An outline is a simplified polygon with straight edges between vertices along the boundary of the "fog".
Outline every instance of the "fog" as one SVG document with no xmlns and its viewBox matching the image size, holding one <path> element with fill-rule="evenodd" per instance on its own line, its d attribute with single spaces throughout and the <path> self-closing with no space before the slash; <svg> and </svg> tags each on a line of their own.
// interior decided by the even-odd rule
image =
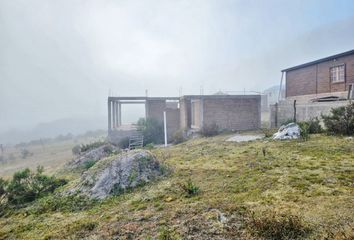
<svg viewBox="0 0 354 240">
<path fill-rule="evenodd" d="M 354 49 L 354 2 L 345 0 L 327 1 L 263 1 L 191 0 L 167 1 L 159 0 L 101 1 L 79 0 L 43 1 L 31 0 L 0 0 L 0 133 L 15 129 L 30 131 L 38 124 L 73 120 L 80 131 L 106 127 L 107 96 L 145 95 L 147 89 L 149 96 L 178 96 L 180 91 L 184 94 L 199 94 L 201 87 L 207 95 L 220 90 L 233 91 L 261 91 L 280 82 L 281 69 L 341 52 Z M 123 122 L 134 121 L 143 114 L 142 106 L 124 110 Z M 62 126 L 53 125 L 60 131 L 73 131 Z"/>
</svg>

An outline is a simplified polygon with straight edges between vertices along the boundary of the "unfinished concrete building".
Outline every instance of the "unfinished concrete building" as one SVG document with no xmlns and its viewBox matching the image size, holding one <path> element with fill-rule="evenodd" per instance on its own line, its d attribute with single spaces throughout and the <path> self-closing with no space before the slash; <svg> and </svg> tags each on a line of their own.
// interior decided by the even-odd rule
<svg viewBox="0 0 354 240">
<path fill-rule="evenodd" d="M 186 95 L 181 97 L 108 97 L 108 134 L 110 141 L 117 142 L 123 138 L 128 137 L 137 131 L 131 126 L 123 126 L 121 118 L 122 114 L 121 110 L 123 104 L 145 104 L 145 117 L 155 119 L 162 123 L 163 121 L 163 113 L 166 112 L 167 133 L 169 141 L 175 132 L 180 129 L 189 130 L 200 130 L 203 126 L 215 123 L 220 129 L 227 130 L 251 130 L 260 128 L 261 122 L 261 95 Z"/>
</svg>

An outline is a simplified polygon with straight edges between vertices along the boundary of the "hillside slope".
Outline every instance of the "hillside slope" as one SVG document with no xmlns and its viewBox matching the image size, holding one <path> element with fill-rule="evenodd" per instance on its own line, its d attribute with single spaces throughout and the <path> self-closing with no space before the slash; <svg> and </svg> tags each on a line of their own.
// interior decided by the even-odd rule
<svg viewBox="0 0 354 240">
<path fill-rule="evenodd" d="M 353 238 L 354 194 L 354 140 L 329 136 L 315 135 L 308 141 L 284 141 L 278 142 L 261 140 L 241 143 L 225 142 L 226 134 L 217 137 L 196 139 L 171 147 L 151 150 L 159 160 L 171 168 L 172 173 L 160 180 L 121 195 L 101 201 L 88 202 L 86 207 L 78 207 L 86 204 L 76 199 L 66 200 L 74 202 L 75 207 L 60 207 L 61 204 L 67 206 L 66 202 L 48 197 L 36 202 L 24 209 L 17 211 L 11 216 L 0 218 L 0 239 L 76 239 L 80 238 L 95 239 L 256 239 L 293 239 L 297 238 L 316 239 L 327 238 L 348 239 Z M 188 196 L 183 187 L 189 180 L 200 189 L 198 194 Z M 52 208 L 53 202 L 59 204 L 57 208 Z M 70 178 L 78 178 L 74 173 Z"/>
</svg>

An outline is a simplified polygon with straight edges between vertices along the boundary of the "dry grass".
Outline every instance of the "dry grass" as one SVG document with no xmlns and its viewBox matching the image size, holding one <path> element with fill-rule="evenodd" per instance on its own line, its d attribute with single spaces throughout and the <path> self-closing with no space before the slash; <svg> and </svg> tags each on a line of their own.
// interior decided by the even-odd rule
<svg viewBox="0 0 354 240">
<path fill-rule="evenodd" d="M 157 157 L 174 171 L 171 175 L 159 181 L 137 189 L 131 192 L 96 203 L 90 209 L 73 212 L 58 211 L 39 214 L 31 214 L 25 209 L 7 218 L 0 218 L 0 238 L 39 239 L 65 239 L 86 238 L 95 239 L 147 239 L 170 234 L 173 239 L 268 239 L 279 235 L 283 239 L 299 238 L 316 239 L 353 239 L 354 193 L 354 141 L 343 138 L 315 135 L 308 142 L 294 141 L 275 142 L 262 140 L 244 143 L 224 142 L 229 135 L 216 136 L 218 137 L 195 139 L 172 147 L 153 150 Z M 200 190 L 196 196 L 186 197 L 179 186 L 190 179 Z M 286 229 L 288 235 L 281 235 L 282 229 Z"/>
<path fill-rule="evenodd" d="M 63 167 L 64 164 L 73 159 L 72 149 L 75 145 L 80 144 L 84 144 L 95 141 L 102 138 L 81 138 L 76 140 L 70 140 L 53 142 L 41 145 L 39 144 L 34 145 L 30 145 L 23 147 L 16 147 L 14 146 L 6 148 L 3 156 L 6 161 L 4 162 L 0 162 L 0 177 L 5 178 L 11 177 L 14 172 L 21 170 L 25 168 L 29 168 L 33 170 L 39 165 L 44 166 L 46 173 L 50 174 L 55 172 L 59 169 Z M 22 158 L 21 153 L 22 149 L 26 149 L 34 155 L 29 156 L 24 159 Z"/>
</svg>

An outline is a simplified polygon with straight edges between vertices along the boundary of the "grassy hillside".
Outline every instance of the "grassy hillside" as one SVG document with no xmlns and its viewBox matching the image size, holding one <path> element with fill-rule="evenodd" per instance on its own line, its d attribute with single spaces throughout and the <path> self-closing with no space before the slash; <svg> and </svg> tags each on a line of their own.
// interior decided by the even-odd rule
<svg viewBox="0 0 354 240">
<path fill-rule="evenodd" d="M 84 144 L 105 139 L 102 137 L 82 137 L 74 140 L 54 141 L 48 143 L 40 144 L 29 144 L 25 146 L 16 146 L 6 147 L 4 151 L 3 157 L 4 161 L 0 161 L 0 177 L 4 178 L 8 178 L 12 176 L 14 172 L 15 172 L 28 167 L 28 168 L 35 169 L 39 165 L 44 166 L 47 173 L 53 173 L 62 168 L 64 164 L 73 159 L 72 148 L 76 145 L 80 144 Z M 24 149 L 28 150 L 30 154 L 24 159 L 21 153 Z"/>
<path fill-rule="evenodd" d="M 47 197 L 9 216 L 0 218 L 0 239 L 75 239 L 79 238 L 98 239 L 263 239 L 292 239 L 296 238 L 317 239 L 353 239 L 354 218 L 354 140 L 343 138 L 315 135 L 307 142 L 297 141 L 284 141 L 278 142 L 262 140 L 244 143 L 225 142 L 226 135 L 216 137 L 196 139 L 164 149 L 152 149 L 153 153 L 163 162 L 172 169 L 172 173 L 157 182 L 143 186 L 128 193 L 99 202 L 83 201 L 79 199 L 64 199 Z M 199 190 L 198 194 L 189 197 L 181 186 L 190 179 Z M 79 177 L 71 174 L 70 178 Z M 56 208 L 49 207 L 56 203 Z"/>
</svg>

